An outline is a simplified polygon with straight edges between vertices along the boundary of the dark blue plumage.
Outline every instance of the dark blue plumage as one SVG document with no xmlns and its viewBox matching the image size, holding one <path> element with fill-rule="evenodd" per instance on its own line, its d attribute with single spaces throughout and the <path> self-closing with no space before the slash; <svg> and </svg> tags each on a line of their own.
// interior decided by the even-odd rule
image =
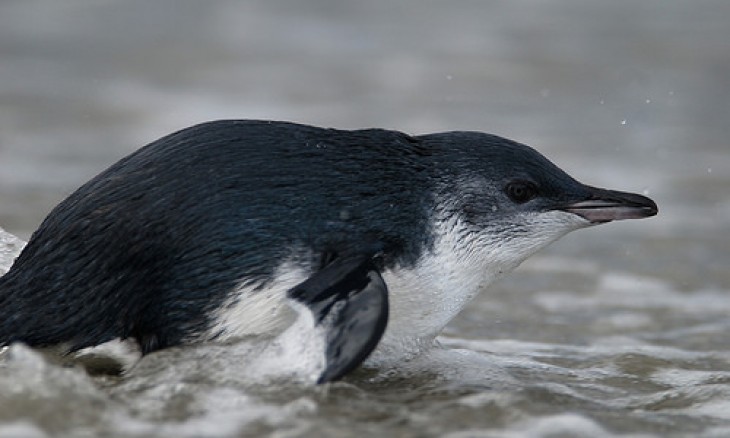
<svg viewBox="0 0 730 438">
<path fill-rule="evenodd" d="M 250 121 L 217 121 L 191 127 L 157 140 L 126 157 L 78 189 L 49 214 L 7 274 L 0 278 L 0 344 L 21 341 L 34 346 L 65 344 L 71 351 L 119 338 L 134 338 L 145 352 L 187 342 L 216 338 L 215 316 L 241 284 L 252 284 L 252 291 L 266 291 L 282 261 L 287 259 L 314 277 L 304 285 L 321 287 L 296 296 L 323 320 L 334 307 L 340 315 L 356 315 L 358 307 L 372 309 L 358 317 L 361 322 L 344 329 L 345 321 L 333 315 L 328 361 L 339 365 L 323 375 L 338 378 L 362 361 L 382 337 L 386 318 L 388 289 L 379 274 L 418 267 L 451 230 L 442 226 L 454 217 L 457 234 L 467 243 L 489 244 L 489 232 L 507 242 L 531 232 L 530 224 L 521 222 L 534 213 L 559 211 L 572 218 L 570 226 L 656 214 L 656 205 L 645 197 L 593 188 L 577 182 L 531 148 L 487 133 L 457 132 L 412 137 L 399 132 L 375 129 L 345 131 L 281 122 Z M 328 279 L 350 274 L 336 272 L 342 260 L 357 260 L 347 291 L 331 287 Z M 540 246 L 534 244 L 513 257 L 517 263 Z M 360 339 L 355 347 L 345 349 L 348 337 Z M 340 309 L 335 302 L 351 303 Z"/>
<path fill-rule="evenodd" d="M 311 247 L 314 254 L 345 251 L 369 241 L 380 244 L 388 262 L 413 260 L 419 246 L 428 244 L 427 230 L 430 181 L 428 171 L 420 161 L 428 153 L 418 142 L 404 134 L 382 130 L 336 131 L 286 123 L 223 121 L 199 125 L 162 138 L 118 162 L 73 193 L 49 214 L 8 274 L 0 279 L 0 343 L 16 340 L 43 345 L 69 341 L 75 350 L 119 337 L 136 337 L 147 351 L 179 343 L 205 328 L 210 311 L 221 304 L 233 287 L 245 277 L 269 279 L 278 261 L 296 246 Z"/>
</svg>

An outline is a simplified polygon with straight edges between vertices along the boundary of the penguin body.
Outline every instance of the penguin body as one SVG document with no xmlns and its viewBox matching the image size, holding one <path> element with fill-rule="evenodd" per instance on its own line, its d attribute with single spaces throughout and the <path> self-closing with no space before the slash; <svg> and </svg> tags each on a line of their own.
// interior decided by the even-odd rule
<svg viewBox="0 0 730 438">
<path fill-rule="evenodd" d="M 127 156 L 78 189 L 48 215 L 6 275 L 0 278 L 0 344 L 21 341 L 33 346 L 64 345 L 70 352 L 116 339 L 134 339 L 145 353 L 175 345 L 256 335 L 275 336 L 290 327 L 299 311 L 311 312 L 313 324 L 323 333 L 325 365 L 318 382 L 336 380 L 363 362 L 375 350 L 370 360 L 397 360 L 418 353 L 486 285 L 550 242 L 575 229 L 612 220 L 656 215 L 656 203 L 640 195 L 598 189 L 579 183 L 529 147 L 492 135 L 473 132 L 454 132 L 415 136 L 379 129 L 344 131 L 283 122 L 233 120 L 204 123 L 167 136 Z"/>
</svg>

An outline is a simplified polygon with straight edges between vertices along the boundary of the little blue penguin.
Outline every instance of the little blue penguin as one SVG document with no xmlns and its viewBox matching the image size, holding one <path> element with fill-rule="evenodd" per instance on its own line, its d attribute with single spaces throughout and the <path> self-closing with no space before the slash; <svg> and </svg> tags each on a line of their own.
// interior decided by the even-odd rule
<svg viewBox="0 0 730 438">
<path fill-rule="evenodd" d="M 320 383 L 338 380 L 367 360 L 410 358 L 431 345 L 440 331 L 479 291 L 537 251 L 572 230 L 615 220 L 651 217 L 658 212 L 657 205 L 646 196 L 588 186 L 578 182 L 532 148 L 498 136 L 477 132 L 447 132 L 413 136 L 387 129 L 335 130 L 287 122 L 243 120 L 222 120 L 200 124 L 163 137 L 125 157 L 82 186 L 49 213 L 5 276 L 0 277 L 0 346 L 16 342 L 39 347 L 62 346 L 68 353 L 117 339 L 135 340 L 143 354 L 178 345 L 282 334 L 302 311 L 308 312 L 322 336 L 324 366 L 316 381 Z"/>
</svg>

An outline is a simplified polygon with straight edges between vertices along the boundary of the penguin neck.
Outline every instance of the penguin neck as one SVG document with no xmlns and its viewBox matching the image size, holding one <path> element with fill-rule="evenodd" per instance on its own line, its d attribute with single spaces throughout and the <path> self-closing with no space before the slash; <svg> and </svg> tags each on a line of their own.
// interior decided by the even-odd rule
<svg viewBox="0 0 730 438">
<path fill-rule="evenodd" d="M 396 268 L 384 272 L 383 276 L 389 291 L 389 318 L 384 336 L 366 364 L 381 365 L 385 362 L 399 361 L 415 356 L 432 345 L 435 338 L 443 329 L 472 299 L 493 282 L 519 265 L 526 258 L 507 252 L 496 242 L 490 242 L 488 236 L 471 233 L 459 217 L 436 221 L 434 225 L 434 243 L 413 266 Z"/>
</svg>

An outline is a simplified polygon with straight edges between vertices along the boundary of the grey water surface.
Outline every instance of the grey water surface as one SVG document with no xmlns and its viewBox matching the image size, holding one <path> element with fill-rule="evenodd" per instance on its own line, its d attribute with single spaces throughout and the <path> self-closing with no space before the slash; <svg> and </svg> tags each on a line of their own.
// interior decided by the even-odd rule
<svg viewBox="0 0 730 438">
<path fill-rule="evenodd" d="M 79 185 L 121 157 L 166 133 L 202 121 L 220 118 L 282 119 L 342 128 L 383 127 L 414 133 L 467 129 L 491 132 L 531 144 L 580 180 L 595 185 L 648 194 L 660 204 L 659 217 L 616 223 L 576 232 L 531 259 L 510 276 L 482 293 L 447 329 L 432 353 L 392 370 L 361 370 L 338 384 L 315 388 L 285 381 L 263 383 L 241 365 L 256 349 L 245 345 L 207 345 L 165 351 L 146 357 L 125 375 L 93 374 L 50 354 L 15 345 L 0 354 L 0 436 L 326 436 L 483 437 L 562 436 L 730 436 L 730 32 L 730 2 L 723 0 L 514 1 L 510 2 L 411 0 L 213 1 L 7 0 L 0 2 L 0 227 L 26 240 L 51 208 Z M 0 242 L 1 267 L 15 247 Z"/>
</svg>

